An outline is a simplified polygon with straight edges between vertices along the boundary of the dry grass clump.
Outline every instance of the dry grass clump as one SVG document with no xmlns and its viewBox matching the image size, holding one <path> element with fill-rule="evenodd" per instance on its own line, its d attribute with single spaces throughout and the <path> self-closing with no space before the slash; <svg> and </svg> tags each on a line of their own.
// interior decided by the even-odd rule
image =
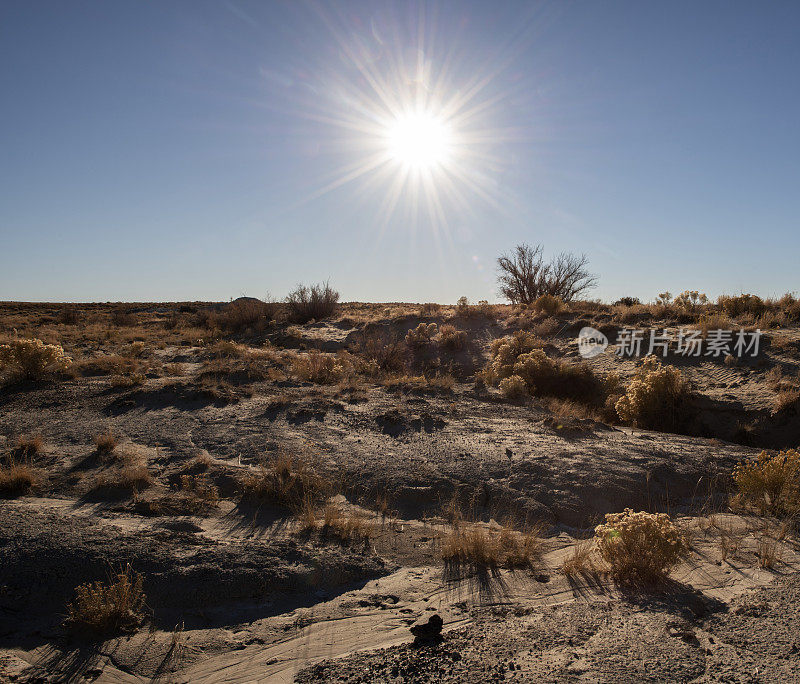
<svg viewBox="0 0 800 684">
<path fill-rule="evenodd" d="M 734 468 L 733 478 L 738 490 L 738 502 L 753 506 L 763 513 L 769 512 L 775 514 L 796 512 L 800 504 L 800 453 L 793 449 L 770 455 L 766 450 L 761 452 L 756 460 L 743 462 Z"/>
<path fill-rule="evenodd" d="M 164 496 L 146 503 L 150 513 L 158 515 L 203 515 L 218 505 L 219 499 L 219 490 L 204 474 L 181 474 L 180 483 L 177 489 Z"/>
<path fill-rule="evenodd" d="M 305 354 L 299 354 L 292 361 L 293 371 L 300 379 L 318 384 L 333 384 L 341 380 L 345 371 L 340 359 L 335 356 L 321 353 L 315 349 Z"/>
<path fill-rule="evenodd" d="M 794 410 L 795 412 L 800 406 L 800 388 L 788 386 L 790 387 L 781 387 L 774 399 L 772 411 L 773 415 Z"/>
<path fill-rule="evenodd" d="M 118 490 L 130 492 L 138 492 L 152 486 L 154 479 L 145 463 L 132 463 L 100 473 L 95 477 L 93 490 Z"/>
<path fill-rule="evenodd" d="M 20 455 L 25 458 L 29 459 L 40 454 L 44 447 L 44 438 L 39 434 L 36 435 L 20 436 L 17 441 L 16 451 Z"/>
<path fill-rule="evenodd" d="M 66 370 L 73 361 L 65 355 L 64 348 L 56 344 L 46 344 L 39 339 L 17 339 L 4 344 L 0 344 L 0 368 L 8 368 L 14 377 L 26 381 L 33 381 L 41 379 L 51 373 Z"/>
<path fill-rule="evenodd" d="M 306 502 L 315 502 L 324 498 L 332 488 L 329 482 L 311 470 L 310 466 L 302 459 L 286 454 L 279 454 L 269 464 L 251 472 L 242 480 L 242 487 L 245 497 L 296 511 L 301 509 Z"/>
<path fill-rule="evenodd" d="M 0 465 L 0 493 L 4 496 L 19 496 L 26 493 L 38 483 L 39 479 L 37 471 L 28 463 L 11 460 L 5 465 Z"/>
<path fill-rule="evenodd" d="M 76 599 L 68 605 L 68 616 L 65 624 L 74 631 L 87 631 L 100 635 L 135 629 L 141 622 L 146 599 L 143 589 L 143 576 L 133 571 L 129 564 L 124 569 L 106 583 L 98 582 L 83 584 L 76 588 Z"/>
<path fill-rule="evenodd" d="M 95 436 L 94 441 L 96 447 L 97 453 L 103 456 L 108 456 L 115 450 L 119 442 L 119 437 L 109 428 L 105 433 L 101 433 Z"/>
<path fill-rule="evenodd" d="M 466 331 L 458 330 L 454 325 L 446 324 L 439 327 L 438 344 L 441 348 L 451 352 L 455 352 L 463 350 L 466 345 L 467 337 Z"/>
<path fill-rule="evenodd" d="M 433 344 L 433 337 L 438 333 L 438 327 L 436 323 L 431 323 L 427 324 L 422 322 L 415 328 L 408 331 L 405 337 L 405 341 L 407 346 L 413 349 L 419 349 L 427 347 Z"/>
<path fill-rule="evenodd" d="M 442 540 L 441 555 L 445 565 L 445 576 L 452 578 L 462 577 L 466 574 L 496 573 L 502 566 L 509 569 L 531 567 L 540 556 L 544 547 L 540 526 L 520 533 L 505 525 L 498 527 L 484 527 L 480 525 L 465 523 L 457 520 Z"/>
<path fill-rule="evenodd" d="M 616 402 L 615 409 L 621 420 L 639 427 L 651 429 L 673 429 L 681 422 L 690 394 L 688 383 L 679 369 L 669 366 L 662 367 L 656 356 L 648 356 L 643 360 L 634 377 L 625 390 L 625 394 Z"/>
<path fill-rule="evenodd" d="M 604 523 L 595 528 L 595 545 L 602 558 L 609 566 L 611 575 L 621 583 L 648 583 L 663 580 L 669 572 L 688 552 L 688 544 L 684 533 L 675 525 L 667 514 L 659 513 L 635 512 L 629 508 L 620 513 L 606 514 Z"/>
<path fill-rule="evenodd" d="M 354 512 L 344 513 L 335 503 L 328 503 L 323 512 L 322 526 L 319 534 L 325 539 L 331 539 L 343 545 L 360 544 L 367 544 L 373 535 L 373 529 L 371 523 L 362 515 Z"/>
<path fill-rule="evenodd" d="M 594 562 L 593 555 L 595 550 L 591 541 L 583 540 L 576 543 L 572 550 L 564 560 L 561 565 L 560 570 L 563 574 L 570 577 L 595 571 L 596 567 Z"/>
<path fill-rule="evenodd" d="M 328 282 L 310 286 L 300 285 L 286 297 L 286 303 L 290 320 L 297 323 L 305 323 L 313 320 L 318 321 L 330 317 L 335 313 L 339 299 L 339 293 L 330 287 Z"/>
</svg>

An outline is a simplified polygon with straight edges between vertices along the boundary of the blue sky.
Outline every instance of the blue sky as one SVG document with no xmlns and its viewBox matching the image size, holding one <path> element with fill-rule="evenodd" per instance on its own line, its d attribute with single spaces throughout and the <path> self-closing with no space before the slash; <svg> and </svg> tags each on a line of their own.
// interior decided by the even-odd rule
<svg viewBox="0 0 800 684">
<path fill-rule="evenodd" d="M 584 251 L 601 281 L 594 295 L 608 300 L 631 294 L 648 301 L 664 290 L 698 289 L 711 295 L 748 291 L 770 296 L 800 289 L 796 261 L 800 248 L 800 78 L 800 5 L 793 2 L 693 2 L 423 3 L 353 2 L 328 3 L 219 1 L 105 2 L 2 0 L 0 12 L 0 299 L 66 301 L 224 300 L 241 295 L 282 297 L 297 283 L 329 279 L 345 300 L 454 302 L 459 296 L 496 300 L 494 259 L 520 242 L 543 243 L 547 252 Z M 364 171 L 386 113 L 385 98 L 404 103 L 422 90 L 430 106 L 463 98 L 467 101 L 450 130 L 459 150 L 447 169 L 431 169 L 422 198 L 415 206 L 412 185 L 396 186 L 397 166 Z M 431 197 L 443 198 L 438 211 L 431 211 Z"/>
</svg>

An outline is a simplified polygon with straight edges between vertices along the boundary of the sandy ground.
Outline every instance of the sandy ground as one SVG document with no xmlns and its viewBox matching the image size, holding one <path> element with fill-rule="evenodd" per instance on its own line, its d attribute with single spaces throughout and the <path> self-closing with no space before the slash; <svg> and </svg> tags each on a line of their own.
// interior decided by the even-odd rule
<svg viewBox="0 0 800 684">
<path fill-rule="evenodd" d="M 464 321 L 471 342 L 449 362 L 453 387 L 391 388 L 378 381 L 324 385 L 301 381 L 276 358 L 312 347 L 331 354 L 350 347 L 367 325 L 387 328 L 401 336 L 421 320 L 397 304 L 380 309 L 350 308 L 339 321 L 272 330 L 245 341 L 248 349 L 279 349 L 255 358 L 269 373 L 251 377 L 238 366 L 225 393 L 207 393 L 198 385 L 210 353 L 195 329 L 168 334 L 148 324 L 86 337 L 53 323 L 28 324 L 30 335 L 61 334 L 70 354 L 97 360 L 119 353 L 139 337 L 144 347 L 141 382 L 122 384 L 105 372 L 5 388 L 0 395 L 0 454 L 13 459 L 18 436 L 39 434 L 45 444 L 32 460 L 41 478 L 34 490 L 0 502 L 0 681 L 199 682 L 608 681 L 798 681 L 800 559 L 796 535 L 783 521 L 729 512 L 732 466 L 766 447 L 800 443 L 800 421 L 795 412 L 774 412 L 776 385 L 766 374 L 779 366 L 784 378 L 794 378 L 800 366 L 800 333 L 781 330 L 761 357 L 739 365 L 675 360 L 698 391 L 691 435 L 651 432 L 552 411 L 545 402 L 510 403 L 475 383 L 474 372 L 485 364 L 488 342 L 512 329 L 507 321 Z M 636 593 L 622 590 L 596 569 L 566 577 L 559 567 L 606 513 L 627 508 L 670 511 L 692 535 L 692 552 L 665 586 Z M 336 487 L 335 505 L 367 521 L 373 533 L 368 543 L 338 544 L 301 532 L 292 514 L 242 499 L 242 479 L 280 452 L 300 453 Z M 443 513 L 455 498 L 464 514 L 491 530 L 500 522 L 522 528 L 537 521 L 545 526 L 545 550 L 532 567 L 485 578 L 445 579 L 440 558 L 441 538 L 449 529 Z M 67 633 L 61 624 L 77 585 L 102 578 L 128 563 L 144 576 L 148 617 L 137 632 L 93 642 Z M 97 489 L 97 480 L 131 463 L 147 467 L 153 482 L 137 491 Z M 219 500 L 187 511 L 167 507 L 183 496 L 180 483 L 186 474 L 215 486 Z M 414 646 L 410 626 L 435 614 L 444 619 L 444 638 L 440 644 Z M 549 355 L 577 360 L 571 331 L 582 322 L 573 314 L 547 345 Z M 631 377 L 634 363 L 606 354 L 591 362 L 597 371 Z M 112 459 L 99 456 L 93 438 L 110 429 L 120 437 Z M 760 567 L 765 545 L 771 545 L 771 567 Z M 171 314 L 142 307 L 140 317 Z M 749 424 L 745 443 L 731 442 Z M 179 364 L 180 374 L 158 370 Z"/>
</svg>

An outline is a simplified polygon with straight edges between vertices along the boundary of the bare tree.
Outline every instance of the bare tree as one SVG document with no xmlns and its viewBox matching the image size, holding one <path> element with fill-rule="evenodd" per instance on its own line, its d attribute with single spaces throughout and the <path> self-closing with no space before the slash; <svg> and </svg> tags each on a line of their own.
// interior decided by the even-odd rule
<svg viewBox="0 0 800 684">
<path fill-rule="evenodd" d="M 568 302 L 596 285 L 598 279 L 587 270 L 588 260 L 585 255 L 578 256 L 564 252 L 548 263 L 544 263 L 541 245 L 532 246 L 521 244 L 509 255 L 504 255 L 498 258 L 500 294 L 514 303 L 527 304 L 546 294 L 558 297 Z"/>
</svg>

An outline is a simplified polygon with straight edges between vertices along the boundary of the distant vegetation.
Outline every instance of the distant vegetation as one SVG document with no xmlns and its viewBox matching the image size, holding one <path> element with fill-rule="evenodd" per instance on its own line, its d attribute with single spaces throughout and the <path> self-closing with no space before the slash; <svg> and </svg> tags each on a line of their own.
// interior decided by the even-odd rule
<svg viewBox="0 0 800 684">
<path fill-rule="evenodd" d="M 500 293 L 513 304 L 530 304 L 544 295 L 555 297 L 565 302 L 572 301 L 596 285 L 598 279 L 587 270 L 588 260 L 585 255 L 578 256 L 564 252 L 548 262 L 544 262 L 542 245 L 530 246 L 522 243 L 509 255 L 504 255 L 498 258 Z"/>
</svg>

